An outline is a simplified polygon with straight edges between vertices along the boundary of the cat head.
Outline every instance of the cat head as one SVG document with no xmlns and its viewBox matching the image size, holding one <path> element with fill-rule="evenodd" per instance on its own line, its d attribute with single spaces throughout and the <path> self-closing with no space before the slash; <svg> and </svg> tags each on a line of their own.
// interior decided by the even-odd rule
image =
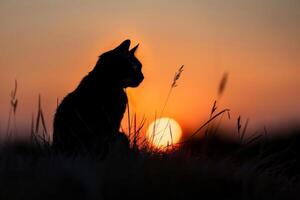
<svg viewBox="0 0 300 200">
<path fill-rule="evenodd" d="M 136 87 L 143 81 L 144 77 L 142 71 L 142 65 L 139 60 L 135 56 L 135 52 L 139 46 L 137 45 L 129 51 L 130 45 L 130 40 L 125 40 L 118 46 L 116 48 L 101 55 L 94 69 L 97 74 L 97 78 L 110 82 L 112 84 L 117 85 L 123 88 L 130 87 Z"/>
</svg>

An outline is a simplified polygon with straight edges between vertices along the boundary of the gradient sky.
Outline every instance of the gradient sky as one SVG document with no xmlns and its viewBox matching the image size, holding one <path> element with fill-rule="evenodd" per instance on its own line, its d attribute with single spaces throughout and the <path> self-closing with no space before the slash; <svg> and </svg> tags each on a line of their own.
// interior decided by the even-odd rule
<svg viewBox="0 0 300 200">
<path fill-rule="evenodd" d="M 131 108 L 140 116 L 145 115 L 149 122 L 160 112 L 176 70 L 184 63 L 185 68 L 177 87 L 172 93 L 164 114 L 177 120 L 186 129 L 193 130 L 208 118 L 212 103 L 217 97 L 218 84 L 224 72 L 229 73 L 229 80 L 224 94 L 220 100 L 219 108 L 230 108 L 232 112 L 232 120 L 224 123 L 235 124 L 234 120 L 240 115 L 244 118 L 250 117 L 250 126 L 258 129 L 264 126 L 273 127 L 292 122 L 299 122 L 300 118 L 300 41 L 300 0 L 193 0 L 177 1 L 151 0 L 137 1 L 65 0 L 0 0 L 0 70 L 0 129 L 5 130 L 9 108 L 9 94 L 16 78 L 19 83 L 19 105 L 17 119 L 19 126 L 29 127 L 32 113 L 36 112 L 38 93 L 42 94 L 42 102 L 48 125 L 51 126 L 57 98 L 62 99 L 67 93 L 75 88 L 83 76 L 91 70 L 100 54 L 113 48 L 125 39 L 130 38 L 133 44 L 140 43 L 137 55 L 143 64 L 143 70 L 146 78 L 140 88 L 128 90 Z"/>
</svg>

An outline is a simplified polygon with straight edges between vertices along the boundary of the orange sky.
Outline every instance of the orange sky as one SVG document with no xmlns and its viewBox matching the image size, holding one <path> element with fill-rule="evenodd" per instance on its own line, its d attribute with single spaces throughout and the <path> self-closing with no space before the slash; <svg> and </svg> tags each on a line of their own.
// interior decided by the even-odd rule
<svg viewBox="0 0 300 200">
<path fill-rule="evenodd" d="M 29 126 L 32 112 L 36 112 L 37 96 L 41 92 L 47 123 L 51 126 L 57 98 L 61 99 L 69 91 L 73 90 L 79 82 L 93 67 L 99 54 L 113 48 L 125 39 L 130 38 L 134 44 L 141 43 L 137 54 L 143 64 L 143 70 L 146 78 L 140 88 L 128 90 L 132 109 L 140 116 L 145 115 L 149 121 L 160 112 L 176 69 L 184 63 L 185 69 L 177 87 L 173 92 L 164 114 L 177 120 L 187 129 L 195 130 L 209 115 L 211 106 L 217 95 L 218 85 L 224 71 L 229 73 L 228 85 L 220 103 L 222 108 L 231 108 L 233 120 L 240 114 L 245 118 L 249 117 L 252 127 L 259 128 L 265 126 L 270 127 L 279 126 L 293 120 L 300 121 L 300 81 L 298 77 L 300 73 L 300 2 L 296 0 L 258 0 L 198 1 L 194 0 L 184 1 L 105 1 L 93 0 L 87 1 L 29 0 L 25 1 L 13 0 L 0 1 L 0 66 L 1 70 L 0 77 L 0 129 L 4 130 L 6 126 L 9 106 L 9 94 L 15 78 L 19 83 L 18 99 L 19 97 L 18 120 L 19 126 Z"/>
</svg>

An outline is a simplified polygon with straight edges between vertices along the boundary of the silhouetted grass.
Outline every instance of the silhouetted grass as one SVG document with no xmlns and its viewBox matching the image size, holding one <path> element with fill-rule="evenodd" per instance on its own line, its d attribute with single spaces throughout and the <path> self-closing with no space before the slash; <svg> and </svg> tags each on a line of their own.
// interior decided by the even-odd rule
<svg viewBox="0 0 300 200">
<path fill-rule="evenodd" d="M 146 150 L 133 151 L 126 157 L 112 155 L 104 160 L 86 155 L 69 156 L 52 150 L 50 146 L 43 146 L 30 143 L 16 143 L 2 145 L 0 151 L 0 187 L 1 199 L 113 199 L 117 198 L 140 199 L 166 198 L 171 199 L 193 199 L 197 196 L 203 198 L 207 196 L 212 199 L 293 199 L 299 195 L 300 138 L 299 132 L 295 132 L 289 136 L 261 141 L 248 146 L 216 136 L 207 138 L 191 140 L 179 148 L 166 152 L 150 152 Z"/>
<path fill-rule="evenodd" d="M 7 139 L 11 139 L 10 138 L 12 135 L 13 130 L 11 130 L 11 124 L 13 123 L 14 127 L 14 131 L 15 133 L 17 132 L 16 127 L 16 113 L 18 105 L 18 101 L 17 96 L 18 85 L 17 80 L 14 81 L 15 85 L 13 90 L 11 91 L 10 96 L 10 106 L 8 118 L 6 133 Z M 12 118 L 13 118 L 13 122 L 12 122 Z"/>
<path fill-rule="evenodd" d="M 49 146 L 50 148 L 51 144 L 50 135 L 47 129 L 45 120 L 43 112 L 41 99 L 41 95 L 39 95 L 38 98 L 38 106 L 36 119 L 34 119 L 34 115 L 32 115 L 31 130 L 31 136 L 30 138 L 32 143 L 36 144 L 34 145 L 45 146 Z M 40 132 L 40 127 L 42 128 Z"/>
</svg>

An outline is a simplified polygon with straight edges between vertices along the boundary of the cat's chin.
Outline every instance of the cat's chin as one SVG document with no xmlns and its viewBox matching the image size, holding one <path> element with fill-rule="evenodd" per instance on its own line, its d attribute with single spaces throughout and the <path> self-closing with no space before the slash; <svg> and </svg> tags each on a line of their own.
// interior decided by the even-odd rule
<svg viewBox="0 0 300 200">
<path fill-rule="evenodd" d="M 138 87 L 142 81 L 138 82 L 131 82 L 127 84 L 124 85 L 124 88 L 130 87 L 133 88 Z"/>
<path fill-rule="evenodd" d="M 136 80 L 132 81 L 134 80 L 126 79 L 128 80 L 124 81 L 123 86 L 125 88 L 130 87 L 134 88 L 139 86 L 142 82 L 144 78 L 142 75 L 141 77 Z"/>
<path fill-rule="evenodd" d="M 131 87 L 134 88 L 139 86 L 141 82 L 138 82 L 136 83 L 131 84 L 127 87 Z"/>
</svg>

